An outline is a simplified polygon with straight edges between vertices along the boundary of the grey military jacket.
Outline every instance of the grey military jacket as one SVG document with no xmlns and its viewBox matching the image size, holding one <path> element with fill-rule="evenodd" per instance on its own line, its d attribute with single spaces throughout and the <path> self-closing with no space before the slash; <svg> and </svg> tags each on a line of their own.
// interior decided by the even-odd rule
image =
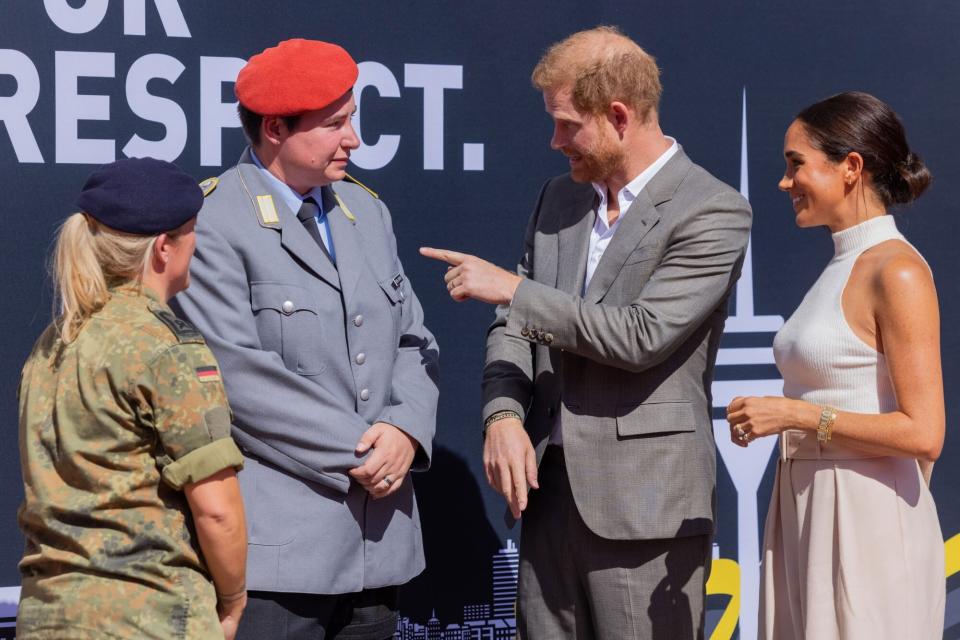
<svg viewBox="0 0 960 640">
<path fill-rule="evenodd" d="M 398 426 L 420 443 L 414 469 L 428 466 L 436 420 L 438 348 L 432 334 L 424 327 L 422 310 L 398 258 L 390 215 L 385 205 L 359 185 L 341 182 L 322 189 L 337 261 L 335 267 L 255 165 L 247 149 L 237 165 L 224 173 L 199 214 L 190 288 L 176 298 L 174 307 L 200 329 L 217 357 L 234 414 L 233 434 L 247 461 L 241 481 L 249 529 L 248 589 L 310 593 L 343 593 L 405 582 L 423 570 L 424 560 L 417 507 L 410 479 L 392 496 L 374 501 L 347 473 L 364 460 L 354 452 L 361 435 L 377 420 Z"/>
</svg>

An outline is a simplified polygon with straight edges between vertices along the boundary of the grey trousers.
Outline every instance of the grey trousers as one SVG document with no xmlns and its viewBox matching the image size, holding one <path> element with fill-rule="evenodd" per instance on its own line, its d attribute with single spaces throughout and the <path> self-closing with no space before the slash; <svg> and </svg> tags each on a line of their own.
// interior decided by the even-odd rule
<svg viewBox="0 0 960 640">
<path fill-rule="evenodd" d="M 705 586 L 711 557 L 711 536 L 695 536 L 671 539 L 626 541 L 604 539 L 593 533 L 581 519 L 572 495 L 562 451 L 559 447 L 549 446 L 539 469 L 540 489 L 533 492 L 522 518 L 518 596 L 518 633 L 521 640 L 675 640 L 701 639 L 704 635 Z"/>
</svg>

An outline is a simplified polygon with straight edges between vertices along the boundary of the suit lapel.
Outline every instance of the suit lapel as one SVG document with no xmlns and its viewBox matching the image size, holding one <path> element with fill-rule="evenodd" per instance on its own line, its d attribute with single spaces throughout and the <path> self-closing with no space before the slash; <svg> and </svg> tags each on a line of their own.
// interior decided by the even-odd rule
<svg viewBox="0 0 960 640">
<path fill-rule="evenodd" d="M 596 269 L 586 292 L 585 298 L 588 303 L 597 303 L 601 301 L 620 272 L 628 256 L 639 246 L 650 231 L 661 218 L 657 207 L 670 200 L 692 164 L 681 147 L 650 181 L 637 197 L 622 218 L 620 224 L 603 255 Z"/>
<path fill-rule="evenodd" d="M 595 221 L 597 196 L 592 187 L 587 186 L 578 197 L 574 198 L 571 207 L 560 231 L 558 241 L 557 289 L 577 296 L 581 295 L 585 274 L 586 262 L 591 230 Z"/>
<path fill-rule="evenodd" d="M 340 289 L 340 280 L 337 270 L 323 251 L 316 243 L 293 212 L 284 204 L 284 200 L 275 192 L 246 150 L 237 166 L 238 175 L 250 201 L 250 206 L 260 225 L 265 228 L 273 229 L 280 233 L 282 246 L 314 273 L 335 288 Z M 271 222 L 262 216 L 257 196 L 271 195 L 277 218 L 276 222 Z"/>
<path fill-rule="evenodd" d="M 659 214 L 644 189 L 636 198 L 620 221 L 618 226 L 595 270 L 585 295 L 586 302 L 598 303 L 603 297 L 620 271 L 627 257 L 640 243 L 647 234 L 659 220 Z"/>
<path fill-rule="evenodd" d="M 344 301 L 349 301 L 366 266 L 361 241 L 352 212 L 348 215 L 343 209 L 335 196 L 335 189 L 331 186 L 322 188 L 323 198 L 323 205 L 332 237 Z"/>
</svg>

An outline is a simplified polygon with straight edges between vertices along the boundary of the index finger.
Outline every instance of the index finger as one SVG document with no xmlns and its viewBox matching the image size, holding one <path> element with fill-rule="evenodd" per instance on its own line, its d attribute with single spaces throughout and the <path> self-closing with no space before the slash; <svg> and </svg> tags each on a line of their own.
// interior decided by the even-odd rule
<svg viewBox="0 0 960 640">
<path fill-rule="evenodd" d="M 443 261 L 451 265 L 456 266 L 460 265 L 468 255 L 462 253 L 445 249 L 439 249 L 427 247 L 421 247 L 419 250 L 420 254 L 426 257 Z"/>
<path fill-rule="evenodd" d="M 523 467 L 523 461 L 515 461 L 511 466 L 511 473 L 513 481 L 513 496 L 519 510 L 522 511 L 526 508 L 527 500 L 527 488 L 526 479 Z"/>
</svg>

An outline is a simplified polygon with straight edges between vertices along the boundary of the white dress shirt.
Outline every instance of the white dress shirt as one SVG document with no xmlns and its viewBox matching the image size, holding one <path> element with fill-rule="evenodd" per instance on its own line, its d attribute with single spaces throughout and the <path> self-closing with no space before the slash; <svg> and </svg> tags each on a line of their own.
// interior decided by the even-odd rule
<svg viewBox="0 0 960 640">
<path fill-rule="evenodd" d="M 585 293 L 596 269 L 606 249 L 613 237 L 621 221 L 629 212 L 629 208 L 639 194 L 656 174 L 676 152 L 678 148 L 675 138 L 666 137 L 672 145 L 648 167 L 625 186 L 617 195 L 620 211 L 620 215 L 611 226 L 608 222 L 608 191 L 606 185 L 599 183 L 591 183 L 601 199 L 596 214 L 596 220 L 591 232 L 583 291 Z"/>
<path fill-rule="evenodd" d="M 656 160 L 618 192 L 617 196 L 621 214 L 611 226 L 608 222 L 608 191 L 606 185 L 599 183 L 592 183 L 600 199 L 596 214 L 596 219 L 590 234 L 585 277 L 582 291 L 584 295 L 605 251 L 633 202 L 650 181 L 678 150 L 678 145 L 675 139 L 667 137 L 671 144 Z M 562 428 L 559 411 L 549 439 L 549 444 L 562 445 Z"/>
</svg>

